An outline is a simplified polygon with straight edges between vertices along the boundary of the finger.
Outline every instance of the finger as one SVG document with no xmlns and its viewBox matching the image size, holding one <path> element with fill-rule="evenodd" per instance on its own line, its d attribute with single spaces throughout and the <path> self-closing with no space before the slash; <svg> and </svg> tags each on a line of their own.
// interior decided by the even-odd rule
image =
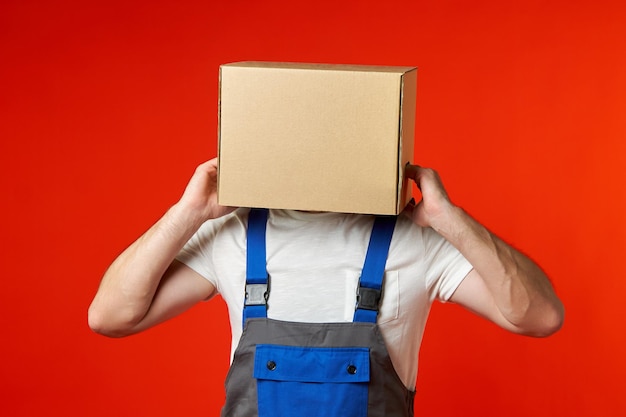
<svg viewBox="0 0 626 417">
<path fill-rule="evenodd" d="M 404 214 L 410 217 L 411 217 L 414 209 L 416 205 L 415 199 L 413 198 L 412 198 L 403 209 L 402 214 Z"/>
<path fill-rule="evenodd" d="M 414 198 L 411 198 L 409 202 L 406 204 L 405 209 L 406 210 L 411 210 L 416 206 L 416 202 Z"/>
<path fill-rule="evenodd" d="M 213 159 L 207 161 L 201 164 L 200 166 L 206 168 L 217 169 L 218 165 L 218 160 L 217 158 L 213 158 Z"/>
<path fill-rule="evenodd" d="M 419 177 L 422 175 L 424 168 L 418 165 L 416 165 L 410 164 L 406 166 L 405 171 L 405 175 L 410 178 L 414 180 L 417 183 L 419 183 Z"/>
<path fill-rule="evenodd" d="M 217 159 L 212 159 L 201 164 L 197 166 L 195 171 L 195 175 L 201 176 L 207 175 L 210 177 L 216 177 L 218 168 Z"/>
</svg>

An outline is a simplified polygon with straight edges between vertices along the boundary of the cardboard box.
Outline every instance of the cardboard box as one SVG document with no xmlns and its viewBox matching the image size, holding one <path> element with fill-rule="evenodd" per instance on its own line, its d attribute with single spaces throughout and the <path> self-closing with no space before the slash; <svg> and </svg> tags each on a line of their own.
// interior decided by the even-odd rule
<svg viewBox="0 0 626 417">
<path fill-rule="evenodd" d="M 259 62 L 240 62 L 220 66 L 219 157 L 218 202 L 223 205 L 391 215 L 400 213 L 411 197 L 411 187 L 404 178 L 404 167 L 413 158 L 414 128 L 417 70 L 413 67 L 393 67 Z"/>
</svg>

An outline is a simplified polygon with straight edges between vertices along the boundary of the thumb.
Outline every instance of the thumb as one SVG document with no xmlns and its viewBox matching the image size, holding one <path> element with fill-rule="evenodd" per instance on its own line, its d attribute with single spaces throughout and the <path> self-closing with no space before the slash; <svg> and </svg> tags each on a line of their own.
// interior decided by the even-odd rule
<svg viewBox="0 0 626 417">
<path fill-rule="evenodd" d="M 416 203 L 414 198 L 412 198 L 407 204 L 403 210 L 402 213 L 410 218 L 412 218 L 413 213 L 416 206 Z"/>
</svg>

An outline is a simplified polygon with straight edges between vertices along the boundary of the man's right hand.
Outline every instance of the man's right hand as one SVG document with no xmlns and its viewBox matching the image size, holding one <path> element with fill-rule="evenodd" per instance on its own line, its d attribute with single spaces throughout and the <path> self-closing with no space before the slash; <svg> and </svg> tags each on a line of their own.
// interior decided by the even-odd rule
<svg viewBox="0 0 626 417">
<path fill-rule="evenodd" d="M 195 221 L 202 223 L 208 220 L 220 217 L 233 211 L 235 207 L 220 206 L 217 201 L 217 174 L 218 166 L 217 157 L 198 166 L 194 174 L 190 180 L 178 204 L 184 210 L 187 215 L 191 215 Z"/>
</svg>

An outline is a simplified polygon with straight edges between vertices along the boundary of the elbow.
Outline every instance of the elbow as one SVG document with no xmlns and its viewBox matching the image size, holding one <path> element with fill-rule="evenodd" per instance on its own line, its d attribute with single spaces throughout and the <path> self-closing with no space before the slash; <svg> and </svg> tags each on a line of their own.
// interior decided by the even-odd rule
<svg viewBox="0 0 626 417">
<path fill-rule="evenodd" d="M 546 337 L 551 335 L 555 333 L 561 329 L 564 323 L 565 315 L 565 310 L 563 305 L 559 300 L 554 307 L 551 315 L 551 319 L 547 321 L 546 328 L 542 337 Z"/>
<path fill-rule="evenodd" d="M 548 309 L 542 314 L 539 320 L 536 320 L 535 326 L 533 326 L 531 331 L 527 332 L 527 335 L 534 337 L 543 338 L 550 336 L 558 332 L 563 327 L 565 313 L 563 304 L 558 300 Z"/>
<path fill-rule="evenodd" d="M 128 336 L 134 333 L 132 330 L 132 326 L 123 324 L 119 321 L 109 317 L 106 313 L 99 310 L 92 305 L 88 311 L 88 324 L 91 330 L 95 333 L 106 337 L 117 338 Z"/>
</svg>

